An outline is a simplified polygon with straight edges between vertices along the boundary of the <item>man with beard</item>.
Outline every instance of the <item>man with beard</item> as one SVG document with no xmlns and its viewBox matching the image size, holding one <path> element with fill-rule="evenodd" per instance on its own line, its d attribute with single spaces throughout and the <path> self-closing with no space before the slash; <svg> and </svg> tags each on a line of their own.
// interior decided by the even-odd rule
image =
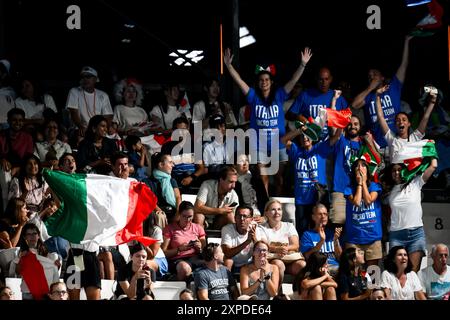
<svg viewBox="0 0 450 320">
<path fill-rule="evenodd" d="M 342 225 L 345 223 L 346 213 L 346 200 L 344 197 L 344 191 L 346 187 L 350 185 L 350 181 L 351 165 L 350 160 L 352 156 L 356 156 L 358 153 L 363 141 L 360 137 L 361 123 L 359 117 L 353 115 L 350 122 L 345 129 L 344 134 L 341 135 L 335 146 L 334 159 L 334 172 L 333 187 L 331 197 L 331 203 L 330 218 L 333 223 Z"/>
</svg>

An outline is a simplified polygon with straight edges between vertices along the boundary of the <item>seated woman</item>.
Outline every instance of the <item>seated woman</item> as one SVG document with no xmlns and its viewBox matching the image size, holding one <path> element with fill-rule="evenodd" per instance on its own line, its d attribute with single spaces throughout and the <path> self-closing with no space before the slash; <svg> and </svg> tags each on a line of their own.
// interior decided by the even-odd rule
<svg viewBox="0 0 450 320">
<path fill-rule="evenodd" d="M 25 114 L 25 125 L 39 125 L 43 123 L 45 116 L 45 111 L 48 109 L 52 110 L 56 115 L 57 109 L 54 100 L 52 96 L 41 91 L 40 86 L 38 82 L 30 77 L 23 77 L 19 83 L 20 86 L 18 91 L 20 96 L 15 100 L 15 104 L 17 108 L 24 110 Z"/>
<path fill-rule="evenodd" d="M 220 96 L 221 90 L 219 81 L 215 78 L 210 78 L 205 81 L 203 86 L 204 94 L 204 98 L 194 104 L 193 109 L 193 113 L 192 122 L 202 122 L 202 130 L 209 128 L 209 117 L 216 114 L 221 114 L 226 120 L 226 124 L 227 128 L 233 128 L 237 126 L 237 122 L 231 106 L 227 102 L 221 101 Z"/>
<path fill-rule="evenodd" d="M 389 250 L 389 252 L 384 262 L 384 270 L 381 276 L 381 282 L 380 286 L 384 289 L 388 300 L 426 300 L 425 294 L 422 290 L 422 285 L 416 273 L 412 269 L 412 265 L 411 261 L 408 257 L 408 253 L 404 247 L 400 246 L 395 246 Z"/>
<path fill-rule="evenodd" d="M 299 252 L 299 239 L 297 231 L 292 223 L 282 221 L 282 204 L 277 200 L 270 200 L 266 205 L 264 212 L 267 219 L 267 222 L 261 225 L 261 239 L 266 241 L 269 245 L 269 252 L 272 258 L 271 263 L 279 267 L 280 273 L 279 285 L 283 284 L 284 273 L 285 271 L 292 275 L 297 275 L 305 266 L 305 261 L 303 257 Z M 293 253 L 299 257 L 294 261 L 288 261 L 289 255 Z"/>
<path fill-rule="evenodd" d="M 152 292 L 152 285 L 156 277 L 155 272 L 148 267 L 146 263 L 147 257 L 147 251 L 145 246 L 139 243 L 130 248 L 131 261 L 129 262 L 118 271 L 117 279 L 118 285 L 114 294 L 116 299 L 141 300 L 153 300 L 154 296 Z"/>
<path fill-rule="evenodd" d="M 4 213 L 0 221 L 0 249 L 7 249 L 15 247 L 18 245 L 22 229 L 29 219 L 27 214 L 28 212 L 25 201 L 20 198 L 12 198 L 8 203 Z"/>
<path fill-rule="evenodd" d="M 105 174 L 106 175 L 110 173 L 112 169 L 110 159 L 113 154 L 118 151 L 116 143 L 113 140 L 106 137 L 107 131 L 107 119 L 100 115 L 95 115 L 90 120 L 85 134 L 85 138 L 80 142 L 77 155 L 77 164 L 80 170 L 89 173 Z"/>
<path fill-rule="evenodd" d="M 10 199 L 20 197 L 24 198 L 29 212 L 30 219 L 40 212 L 43 202 L 50 192 L 47 184 L 44 180 L 41 173 L 42 169 L 40 160 L 33 154 L 29 154 L 24 159 L 23 164 L 21 167 L 19 176 L 12 179 L 9 190 L 8 198 Z"/>
<path fill-rule="evenodd" d="M 181 195 L 177 183 L 171 176 L 172 169 L 174 166 L 171 156 L 160 153 L 157 153 L 152 156 L 152 167 L 153 169 L 151 177 L 143 180 L 143 182 L 147 184 L 157 197 L 158 201 L 156 211 L 163 211 L 167 216 L 169 223 L 174 219 L 178 206 L 181 201 Z"/>
<path fill-rule="evenodd" d="M 156 272 L 157 279 L 161 279 L 168 271 L 168 262 L 160 245 L 163 243 L 163 228 L 166 226 L 167 222 L 165 215 L 162 215 L 157 212 L 153 212 L 148 218 L 148 222 L 149 226 L 146 230 L 148 236 L 158 241 L 146 247 L 147 255 L 147 265 Z"/>
<path fill-rule="evenodd" d="M 148 116 L 145 110 L 139 106 L 143 98 L 142 85 L 135 79 L 129 78 L 121 81 L 116 85 L 115 90 L 117 90 L 117 97 L 120 97 L 119 105 L 115 106 L 114 111 L 113 122 L 118 124 L 118 130 L 120 135 L 127 135 L 131 134 L 138 135 L 144 134 L 138 130 L 143 125 L 148 124 Z"/>
<path fill-rule="evenodd" d="M 58 139 L 59 130 L 58 123 L 54 120 L 48 120 L 43 124 L 44 132 L 44 141 L 39 142 L 35 142 L 34 153 L 39 159 L 44 167 L 56 167 L 57 162 L 64 153 L 72 153 L 71 147 L 67 143 L 63 142 Z M 53 163 L 45 160 L 51 157 L 57 160 Z"/>
<path fill-rule="evenodd" d="M 318 252 L 313 252 L 309 257 L 305 268 L 299 273 L 295 282 L 296 290 L 298 292 L 300 300 L 336 300 L 336 292 L 337 284 L 329 273 L 328 270 L 327 257 L 324 253 Z"/>
<path fill-rule="evenodd" d="M 365 262 L 364 257 L 364 251 L 353 247 L 354 248 L 347 248 L 342 254 L 340 260 L 339 271 L 337 276 L 339 296 L 341 300 L 367 300 L 371 295 L 372 290 L 368 289 L 368 280 L 362 268 Z"/>
<path fill-rule="evenodd" d="M 20 241 L 20 250 L 19 257 L 15 258 L 12 263 L 15 267 L 16 274 L 20 275 L 23 279 L 21 284 L 22 298 L 24 300 L 30 300 L 34 299 L 39 300 L 48 293 L 36 290 L 36 283 L 39 274 L 37 273 L 36 268 L 29 256 L 31 254 L 36 255 L 37 260 L 42 266 L 48 287 L 59 279 L 59 274 L 58 270 L 61 265 L 61 261 L 58 259 L 58 255 L 54 253 L 49 253 L 42 240 L 37 226 L 31 223 L 27 223 L 22 230 Z"/>
<path fill-rule="evenodd" d="M 180 87 L 176 84 L 168 84 L 163 87 L 163 91 L 164 97 L 162 103 L 159 105 L 154 106 L 150 112 L 150 116 L 152 121 L 155 125 L 155 130 L 160 131 L 171 130 L 173 122 L 175 119 L 182 116 L 190 120 L 191 118 L 190 106 L 189 103 L 180 97 Z"/>
<path fill-rule="evenodd" d="M 199 256 L 206 244 L 206 235 L 204 229 L 199 225 L 191 222 L 194 216 L 194 208 L 193 204 L 187 201 L 181 201 L 179 208 L 179 217 L 170 224 L 165 227 L 163 231 L 164 240 L 162 248 L 169 262 L 169 272 L 176 273 L 178 281 L 186 281 L 195 269 L 201 266 L 203 262 Z"/>
<path fill-rule="evenodd" d="M 277 295 L 279 286 L 279 270 L 277 266 L 269 263 L 267 259 L 267 255 L 269 252 L 269 245 L 265 242 L 260 240 L 254 244 L 253 255 L 253 262 L 242 267 L 240 271 L 240 287 L 242 295 L 256 295 L 259 300 L 269 300 Z"/>
</svg>

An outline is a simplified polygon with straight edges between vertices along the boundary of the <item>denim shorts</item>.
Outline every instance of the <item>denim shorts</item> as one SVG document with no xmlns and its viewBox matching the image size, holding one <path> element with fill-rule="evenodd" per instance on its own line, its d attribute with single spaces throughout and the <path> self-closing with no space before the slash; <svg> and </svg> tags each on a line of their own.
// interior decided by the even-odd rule
<svg viewBox="0 0 450 320">
<path fill-rule="evenodd" d="M 395 246 L 404 246 L 409 254 L 417 251 L 421 251 L 426 252 L 426 240 L 424 231 L 423 227 L 419 227 L 412 229 L 406 229 L 395 231 L 391 231 L 389 235 L 389 247 L 392 248 Z"/>
<path fill-rule="evenodd" d="M 268 160 L 272 160 L 268 154 L 267 150 L 258 150 L 257 153 L 257 163 L 262 163 L 266 164 L 270 161 Z M 289 160 L 288 154 L 286 148 L 283 148 L 278 150 L 279 155 L 277 160 L 280 162 L 285 162 Z"/>
</svg>

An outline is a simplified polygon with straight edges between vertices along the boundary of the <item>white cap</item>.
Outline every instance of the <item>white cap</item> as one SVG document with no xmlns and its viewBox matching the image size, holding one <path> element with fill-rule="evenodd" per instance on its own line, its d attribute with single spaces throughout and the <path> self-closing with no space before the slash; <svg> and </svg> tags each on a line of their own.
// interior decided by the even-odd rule
<svg viewBox="0 0 450 320">
<path fill-rule="evenodd" d="M 87 74 L 94 76 L 97 78 L 97 82 L 99 82 L 98 75 L 97 71 L 93 68 L 89 66 L 84 66 L 81 70 L 80 75 Z"/>
</svg>

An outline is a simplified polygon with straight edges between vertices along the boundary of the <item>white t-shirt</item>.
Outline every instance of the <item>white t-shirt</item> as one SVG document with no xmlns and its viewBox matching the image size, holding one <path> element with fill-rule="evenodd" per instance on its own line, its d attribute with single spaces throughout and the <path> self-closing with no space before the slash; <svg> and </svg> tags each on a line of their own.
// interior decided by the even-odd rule
<svg viewBox="0 0 450 320">
<path fill-rule="evenodd" d="M 261 227 L 261 239 L 266 240 L 269 244 L 273 242 L 289 243 L 289 237 L 294 236 L 298 237 L 298 233 L 294 226 L 292 222 L 287 222 L 281 221 L 281 228 L 277 230 L 271 228 L 268 222 L 264 223 Z"/>
<path fill-rule="evenodd" d="M 422 186 L 426 183 L 423 180 L 422 176 L 416 176 L 404 190 L 400 190 L 402 185 L 395 185 L 388 197 L 389 204 L 391 208 L 391 221 L 389 230 L 394 231 L 417 228 L 423 226 L 422 216 L 421 195 Z"/>
<path fill-rule="evenodd" d="M 447 265 L 447 271 L 442 275 L 437 274 L 434 270 L 432 264 L 423 269 L 418 272 L 418 276 L 421 282 L 423 290 L 426 294 L 428 299 L 437 300 L 443 300 L 444 296 L 450 294 L 450 274 L 449 270 L 450 266 Z"/>
<path fill-rule="evenodd" d="M 43 119 L 43 111 L 47 108 L 52 109 L 57 114 L 57 109 L 55 103 L 53 99 L 50 95 L 46 94 L 44 96 L 44 103 L 38 104 L 34 101 L 28 100 L 29 99 L 24 99 L 20 97 L 16 99 L 16 107 L 24 110 L 25 114 L 25 119 Z"/>
<path fill-rule="evenodd" d="M 206 117 L 206 108 L 205 103 L 203 100 L 199 100 L 201 101 L 196 102 L 193 107 L 193 115 L 192 120 L 195 124 L 195 122 L 203 121 Z M 232 111 L 227 113 L 228 114 L 223 114 L 222 110 L 218 107 L 217 113 L 218 113 L 225 117 L 225 119 L 227 127 L 232 127 L 237 125 L 237 122 L 234 114 Z M 224 103 L 225 107 L 231 108 L 228 104 Z M 209 127 L 209 123 L 207 127 L 208 129 Z M 202 128 L 205 129 L 207 128 Z"/>
<path fill-rule="evenodd" d="M 87 126 L 90 119 L 95 115 L 112 115 L 113 112 L 108 95 L 104 92 L 100 90 L 96 89 L 93 93 L 89 93 L 85 91 L 80 87 L 72 88 L 69 93 L 66 105 L 66 109 L 75 109 L 79 110 L 82 125 Z"/>
<path fill-rule="evenodd" d="M 128 107 L 124 105 L 117 105 L 114 111 L 113 122 L 117 123 L 120 130 L 126 131 L 124 130 L 136 129 L 137 126 L 143 122 L 148 122 L 148 117 L 146 112 L 143 108 L 135 106 L 136 107 Z"/>
<path fill-rule="evenodd" d="M 385 138 L 389 147 L 389 156 L 391 160 L 392 161 L 394 154 L 401 152 L 401 151 L 403 147 L 408 141 L 408 139 L 403 139 L 394 134 L 391 130 L 388 130 L 388 131 L 385 136 Z M 409 135 L 409 142 L 414 142 L 422 140 L 424 136 L 425 135 L 418 130 L 415 130 L 414 132 Z"/>
<path fill-rule="evenodd" d="M 226 144 L 220 143 L 214 140 L 215 141 L 205 144 L 205 146 L 203 152 L 203 161 L 205 165 L 205 166 L 226 164 Z"/>
<path fill-rule="evenodd" d="M 177 118 L 182 116 L 182 114 L 179 110 L 177 106 L 173 106 L 169 105 L 167 109 L 167 113 L 162 114 L 162 109 L 158 106 L 154 106 L 153 108 L 150 112 L 150 117 L 154 116 L 158 118 L 159 120 L 159 127 L 166 129 L 172 129 L 173 121 Z M 191 115 L 189 109 L 186 109 L 184 113 L 187 119 L 191 119 Z"/>
<path fill-rule="evenodd" d="M 160 245 L 163 243 L 163 235 L 162 230 L 159 226 L 155 226 L 153 230 L 153 233 L 149 236 L 152 238 L 156 240 L 157 240 Z M 164 252 L 162 251 L 161 246 L 155 256 L 155 258 L 164 258 L 165 256 Z"/>
<path fill-rule="evenodd" d="M 407 273 L 407 279 L 403 288 L 401 286 L 399 279 L 394 275 L 386 270 L 382 272 L 381 281 L 381 287 L 391 289 L 391 295 L 393 300 L 415 300 L 415 292 L 422 291 L 422 287 L 419 279 L 417 275 L 414 271 Z"/>
<path fill-rule="evenodd" d="M 207 180 L 202 183 L 198 192 L 196 199 L 200 200 L 201 202 L 205 203 L 206 206 L 214 208 L 221 208 L 234 202 L 239 203 L 239 198 L 234 190 L 232 190 L 225 195 L 221 203 L 219 203 L 218 196 L 218 180 Z"/>
<path fill-rule="evenodd" d="M 231 249 L 238 246 L 246 241 L 248 237 L 248 233 L 241 235 L 237 230 L 235 224 L 228 224 L 222 228 L 221 233 L 221 240 L 222 238 L 221 244 L 229 246 Z M 251 262 L 253 250 L 253 242 L 249 243 L 244 249 L 234 256 L 232 258 L 234 262 L 234 266 L 239 267 L 247 264 Z M 259 226 L 256 229 L 256 237 L 258 240 L 261 236 L 260 234 L 261 232 Z"/>
<path fill-rule="evenodd" d="M 36 155 L 41 161 L 45 161 L 45 158 L 50 149 L 52 145 L 48 142 L 46 141 L 42 141 L 44 142 L 36 142 L 34 149 L 34 155 Z M 66 143 L 59 140 L 58 140 L 53 144 L 53 148 L 54 148 L 56 152 L 56 156 L 58 160 L 65 153 L 72 153 L 72 150 L 69 144 Z"/>
</svg>

